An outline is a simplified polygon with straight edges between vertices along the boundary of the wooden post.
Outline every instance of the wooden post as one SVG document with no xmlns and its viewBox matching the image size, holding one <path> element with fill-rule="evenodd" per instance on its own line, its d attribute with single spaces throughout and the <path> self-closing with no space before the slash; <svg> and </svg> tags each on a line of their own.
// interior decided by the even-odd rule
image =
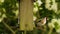
<svg viewBox="0 0 60 34">
<path fill-rule="evenodd" d="M 21 0 L 20 3 L 20 30 L 26 30 L 30 31 L 33 30 L 33 5 L 32 0 Z"/>
</svg>

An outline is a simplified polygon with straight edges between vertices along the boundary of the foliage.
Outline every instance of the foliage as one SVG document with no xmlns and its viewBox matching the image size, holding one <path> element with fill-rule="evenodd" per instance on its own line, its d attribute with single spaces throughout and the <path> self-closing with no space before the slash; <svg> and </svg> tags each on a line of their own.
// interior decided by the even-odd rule
<svg viewBox="0 0 60 34">
<path fill-rule="evenodd" d="M 49 33 L 49 34 L 52 34 L 53 33 L 54 34 L 54 33 L 59 33 L 60 32 L 60 25 L 59 25 L 60 23 L 59 23 L 60 21 L 59 21 L 60 20 L 60 16 L 59 15 L 60 14 L 60 11 L 58 10 L 58 3 L 59 1 L 56 0 L 45 0 L 45 1 L 44 0 L 37 0 L 36 2 L 34 2 L 34 6 L 35 7 L 33 11 L 34 14 L 34 21 L 36 22 L 37 20 L 44 18 L 44 17 L 47 17 L 47 22 L 46 25 L 43 25 L 46 26 L 46 31 L 45 32 L 47 34 Z M 39 2 L 38 2 L 39 1 Z M 35 11 L 34 10 L 35 10 Z M 43 31 L 42 32 L 43 32 Z M 47 33 L 46 32 L 47 32 Z"/>
<path fill-rule="evenodd" d="M 47 21 L 46 25 L 44 25 L 45 28 L 46 26 L 45 31 L 38 30 L 38 34 L 42 33 L 41 32 L 45 34 L 45 33 L 48 34 L 55 34 L 59 33 L 60 34 L 59 31 L 60 33 L 60 12 L 59 7 L 60 5 L 58 5 L 60 1 L 60 0 L 53 0 L 55 1 L 51 0 L 36 0 L 38 1 L 34 2 L 34 7 L 33 14 L 34 14 L 33 18 L 34 22 L 36 20 L 43 19 L 41 18 L 47 17 Z M 18 32 L 17 28 L 18 26 L 18 22 L 17 24 L 18 20 L 18 1 L 16 0 L 0 0 L 0 34 L 12 34 L 12 33 L 5 25 L 8 24 L 13 30 L 13 31 L 17 31 Z M 4 25 L 5 22 L 6 24 Z"/>
<path fill-rule="evenodd" d="M 10 33 L 11 34 L 11 32 L 3 23 L 3 22 L 9 25 L 13 30 L 18 30 L 16 28 L 18 24 L 17 21 L 18 23 L 18 1 L 16 0 L 0 0 L 0 34 L 9 34 Z"/>
</svg>

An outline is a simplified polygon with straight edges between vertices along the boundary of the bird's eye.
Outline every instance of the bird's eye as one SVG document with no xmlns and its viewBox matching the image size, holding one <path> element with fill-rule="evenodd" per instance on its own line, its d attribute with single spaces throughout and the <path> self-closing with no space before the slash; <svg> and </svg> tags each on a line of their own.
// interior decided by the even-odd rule
<svg viewBox="0 0 60 34">
<path fill-rule="evenodd" d="M 38 21 L 38 22 L 42 22 L 40 21 L 42 20 Z"/>
</svg>

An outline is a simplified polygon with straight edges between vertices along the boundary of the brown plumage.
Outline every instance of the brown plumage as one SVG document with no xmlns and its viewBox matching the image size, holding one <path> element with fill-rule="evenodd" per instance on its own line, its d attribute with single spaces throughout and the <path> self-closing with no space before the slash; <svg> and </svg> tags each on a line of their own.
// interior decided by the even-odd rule
<svg viewBox="0 0 60 34">
<path fill-rule="evenodd" d="M 46 17 L 44 18 L 39 22 L 36 24 L 39 26 L 45 25 L 46 23 Z"/>
<path fill-rule="evenodd" d="M 47 18 L 45 17 L 41 20 L 36 20 L 39 21 L 35 23 L 37 29 L 43 29 L 45 24 L 46 24 L 46 22 Z"/>
</svg>

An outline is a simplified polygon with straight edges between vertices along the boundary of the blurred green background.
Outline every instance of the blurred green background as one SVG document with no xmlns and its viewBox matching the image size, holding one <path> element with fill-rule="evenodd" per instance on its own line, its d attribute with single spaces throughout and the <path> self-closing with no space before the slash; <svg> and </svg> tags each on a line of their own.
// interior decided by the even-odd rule
<svg viewBox="0 0 60 34">
<path fill-rule="evenodd" d="M 47 22 L 45 26 L 44 24 L 45 27 L 45 29 L 44 27 L 45 31 L 38 30 L 38 32 L 37 30 L 38 34 L 42 33 L 40 34 L 44 33 L 42 34 L 60 34 L 60 0 L 38 0 L 33 3 L 34 5 L 33 12 L 34 16 L 33 14 L 33 20 L 35 21 L 45 17 L 47 17 Z M 19 6 L 18 0 L 0 0 L 0 34 L 12 34 L 10 30 L 6 27 L 5 26 L 3 23 L 4 22 L 10 26 L 14 31 L 18 31 L 17 26 L 18 28 L 18 18 L 19 8 L 18 10 Z"/>
<path fill-rule="evenodd" d="M 33 9 L 34 17 L 34 22 L 36 19 L 36 21 L 42 18 L 47 17 L 47 20 L 46 25 L 43 26 L 47 26 L 43 29 L 45 29 L 45 33 L 44 31 L 41 31 L 41 34 L 43 33 L 44 34 L 60 34 L 60 4 L 59 6 L 60 0 L 36 0 L 38 1 L 34 2 L 34 11 Z"/>
<path fill-rule="evenodd" d="M 4 22 L 10 26 L 14 31 L 18 29 L 16 28 L 18 23 L 18 10 L 19 12 L 18 7 L 18 1 L 16 0 L 0 0 L 0 34 L 12 34 L 10 30 L 6 27 L 5 26 L 3 23 Z"/>
</svg>

